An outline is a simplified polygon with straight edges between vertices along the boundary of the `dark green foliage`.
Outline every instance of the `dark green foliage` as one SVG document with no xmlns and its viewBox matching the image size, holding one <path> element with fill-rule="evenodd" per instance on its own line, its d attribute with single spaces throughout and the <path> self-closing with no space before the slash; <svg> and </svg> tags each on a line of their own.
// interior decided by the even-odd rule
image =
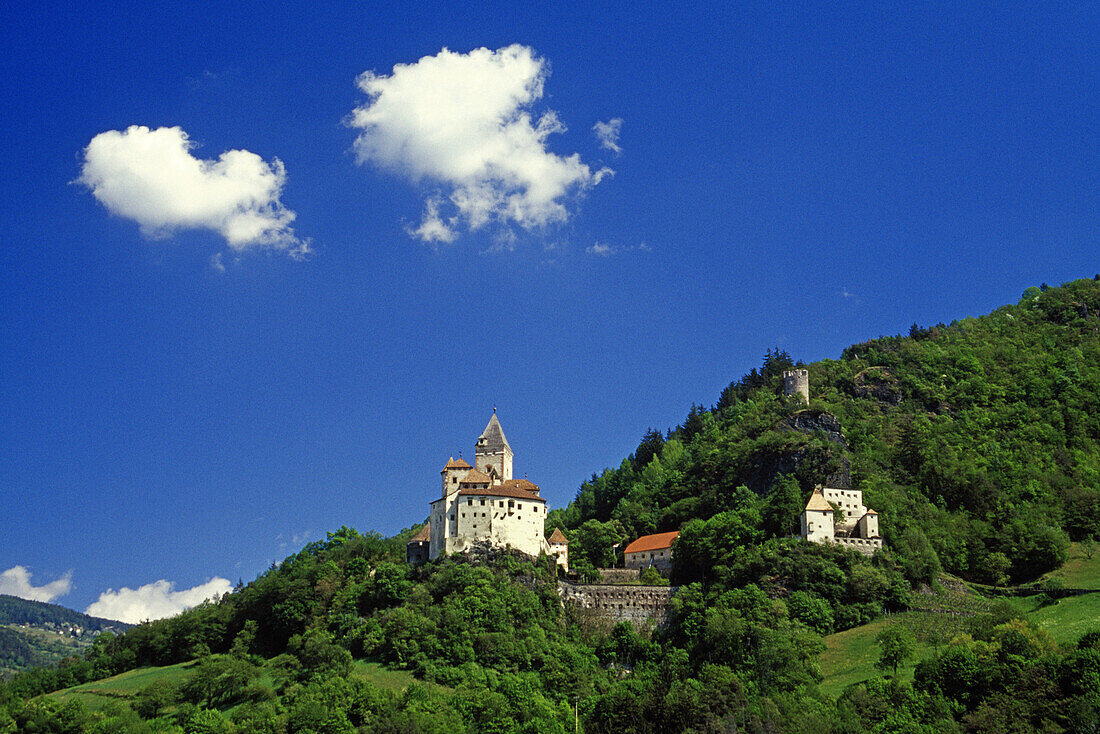
<svg viewBox="0 0 1100 734">
<path fill-rule="evenodd" d="M 388 539 L 342 527 L 221 599 L 172 618 L 101 636 L 82 657 L 20 674 L 0 687 L 0 731 L 369 732 L 572 732 L 575 717 L 588 732 L 830 732 L 1081 731 L 1100 719 L 1100 632 L 1087 634 L 1076 647 L 1060 650 L 1004 603 L 959 625 L 969 633 L 936 640 L 934 656 L 918 664 L 913 685 L 879 678 L 853 685 L 835 702 L 818 693 L 820 637 L 907 608 L 913 588 L 933 584 L 942 570 L 999 585 L 1032 579 L 1065 562 L 1069 541 L 1093 539 L 1100 527 L 1100 280 L 1027 290 L 1021 302 L 988 315 L 852 345 L 839 359 L 810 364 L 811 406 L 781 397 L 782 371 L 795 366 L 787 353 L 769 350 L 761 368 L 728 385 L 712 410 L 694 404 L 681 425 L 666 435 L 650 428 L 632 455 L 584 483 L 571 506 L 550 512 L 545 529 L 567 532 L 574 567 L 588 574 L 622 559 L 615 546 L 644 534 L 679 529 L 671 581 L 678 586 L 666 624 L 655 630 L 608 624 L 559 600 L 553 561 L 490 550 L 410 568 L 403 563 L 404 543 L 416 527 Z M 791 538 L 812 485 L 850 479 L 879 513 L 887 547 L 872 558 Z M 100 712 L 39 695 L 138 667 L 195 660 L 183 685 L 156 684 Z M 422 681 L 397 694 L 357 678 L 352 656 L 412 671 Z M 890 627 L 881 640 L 883 668 L 895 672 L 912 651 L 904 634 Z"/>
<path fill-rule="evenodd" d="M 880 649 L 876 667 L 882 670 L 891 670 L 896 678 L 898 667 L 911 659 L 914 653 L 916 643 L 913 633 L 905 627 L 898 625 L 891 625 L 882 630 L 876 638 L 876 642 Z"/>
<path fill-rule="evenodd" d="M 879 510 L 882 530 L 894 558 L 912 583 L 930 583 L 941 568 L 977 581 L 1004 583 L 1030 580 L 1062 564 L 1070 539 L 1081 540 L 1100 532 L 1100 282 L 1082 279 L 1057 288 L 1029 289 L 1019 303 L 985 316 L 924 328 L 914 324 L 907 336 L 885 337 L 847 348 L 839 359 L 809 364 L 812 403 L 808 410 L 779 397 L 783 370 L 794 366 L 786 353 L 769 351 L 762 366 L 724 389 L 712 411 L 693 405 L 683 424 L 657 449 L 657 433 L 651 431 L 630 460 L 583 483 L 572 506 L 553 518 L 568 530 L 591 520 L 618 520 L 629 536 L 681 528 L 685 523 L 734 509 L 736 487 L 745 486 L 765 499 L 760 511 L 768 536 L 789 536 L 812 485 L 852 474 L 869 505 Z M 813 427 L 827 425 L 833 416 L 840 421 L 843 437 Z"/>
</svg>

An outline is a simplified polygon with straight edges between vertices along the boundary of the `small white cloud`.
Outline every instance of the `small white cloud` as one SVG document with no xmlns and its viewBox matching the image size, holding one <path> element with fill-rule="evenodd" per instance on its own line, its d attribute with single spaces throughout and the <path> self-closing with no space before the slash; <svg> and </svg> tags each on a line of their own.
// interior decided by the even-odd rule
<svg viewBox="0 0 1100 734">
<path fill-rule="evenodd" d="M 618 143 L 621 132 L 623 120 L 620 118 L 612 118 L 606 122 L 598 121 L 593 127 L 593 131 L 599 143 L 601 148 L 614 152 L 616 154 L 621 154 L 622 150 Z"/>
<path fill-rule="evenodd" d="M 439 210 L 442 200 L 438 197 L 433 197 L 426 201 L 424 214 L 420 226 L 415 228 L 407 227 L 406 230 L 409 235 L 417 238 L 426 243 L 449 243 L 454 241 L 457 235 L 454 229 L 440 217 Z"/>
<path fill-rule="evenodd" d="M 94 197 L 113 214 L 138 222 L 145 237 L 163 238 L 180 229 L 208 229 L 219 233 L 236 252 L 258 247 L 285 250 L 298 259 L 310 252 L 308 241 L 297 239 L 290 225 L 297 215 L 282 205 L 280 198 L 286 179 L 285 167 L 277 158 L 268 163 L 254 153 L 244 150 L 226 150 L 216 161 L 195 158 L 190 152 L 194 144 L 180 127 L 150 128 L 134 125 L 123 131 L 111 130 L 96 135 L 84 150 L 84 162 L 78 182 L 90 188 Z"/>
<path fill-rule="evenodd" d="M 627 246 L 615 246 L 597 241 L 597 242 L 585 250 L 586 254 L 601 257 L 608 257 L 622 253 L 633 252 L 648 252 L 653 249 L 646 243 L 642 242 L 637 245 Z"/>
<path fill-rule="evenodd" d="M 443 186 L 445 196 L 429 196 L 420 226 L 407 228 L 410 235 L 426 242 L 451 242 L 461 229 L 476 230 L 488 224 L 513 224 L 529 229 L 567 220 L 569 215 L 564 199 L 571 194 L 580 194 L 598 183 L 610 170 L 593 171 L 575 154 L 562 157 L 547 150 L 548 136 L 566 130 L 554 111 L 545 111 L 535 120 L 533 106 L 542 96 L 549 65 L 529 47 L 514 45 L 492 51 L 483 47 L 464 54 L 445 50 L 411 64 L 397 64 L 388 76 L 365 71 L 357 81 L 369 101 L 352 112 L 347 123 L 360 131 L 354 145 L 359 162 L 401 173 L 414 182 L 428 180 Z"/>
<path fill-rule="evenodd" d="M 616 249 L 613 247 L 603 243 L 597 242 L 586 249 L 586 253 L 593 256 L 607 257 L 616 253 Z"/>
<path fill-rule="evenodd" d="M 223 260 L 223 253 L 219 252 L 211 256 L 210 263 L 212 269 L 219 273 L 224 273 L 226 269 Z"/>
<path fill-rule="evenodd" d="M 502 229 L 494 234 L 492 245 L 478 254 L 493 254 L 511 252 L 515 250 L 518 239 L 514 231 L 510 229 Z"/>
<path fill-rule="evenodd" d="M 171 617 L 214 597 L 231 592 L 233 587 L 227 579 L 216 577 L 207 582 L 185 590 L 175 591 L 172 583 L 162 579 L 135 589 L 124 587 L 118 590 L 109 589 L 101 594 L 98 600 L 89 606 L 84 612 L 90 615 L 135 624 L 145 621 Z"/>
<path fill-rule="evenodd" d="M 18 565 L 0 573 L 0 594 L 5 594 L 32 601 L 49 602 L 56 598 L 68 594 L 71 589 L 72 571 L 68 572 L 58 579 L 49 583 L 36 587 L 31 584 L 31 574 L 26 567 Z"/>
</svg>

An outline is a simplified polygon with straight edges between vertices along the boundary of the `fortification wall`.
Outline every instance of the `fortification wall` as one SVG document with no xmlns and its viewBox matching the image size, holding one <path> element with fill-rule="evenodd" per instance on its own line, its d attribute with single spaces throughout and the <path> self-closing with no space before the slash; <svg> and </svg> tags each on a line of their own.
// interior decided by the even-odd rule
<svg viewBox="0 0 1100 734">
<path fill-rule="evenodd" d="M 874 538 L 866 539 L 862 538 L 836 537 L 833 541 L 838 544 L 855 550 L 861 553 L 869 556 L 882 547 L 882 542 L 881 538 Z"/>
<path fill-rule="evenodd" d="M 593 609 L 606 618 L 616 621 L 628 621 L 637 624 L 653 621 L 659 624 L 666 620 L 668 612 L 668 604 L 673 595 L 678 591 L 678 587 L 629 585 L 595 584 L 575 584 L 568 582 L 558 581 L 558 591 L 563 601 L 577 604 L 584 608 Z"/>
<path fill-rule="evenodd" d="M 602 582 L 606 584 L 636 584 L 640 576 L 640 569 L 601 568 L 597 570 L 600 575 Z"/>
</svg>

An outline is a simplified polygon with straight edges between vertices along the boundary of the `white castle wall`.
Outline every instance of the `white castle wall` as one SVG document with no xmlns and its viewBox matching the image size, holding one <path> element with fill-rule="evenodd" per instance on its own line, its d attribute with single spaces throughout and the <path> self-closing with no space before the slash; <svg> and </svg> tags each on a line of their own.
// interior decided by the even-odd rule
<svg viewBox="0 0 1100 734">
<path fill-rule="evenodd" d="M 826 500 L 838 506 L 844 513 L 844 525 L 853 525 L 866 514 L 867 509 L 863 504 L 861 490 L 829 488 L 825 486 L 823 493 Z"/>
<path fill-rule="evenodd" d="M 807 541 L 818 543 L 825 543 L 832 542 L 835 533 L 833 519 L 833 511 L 807 510 L 802 513 L 802 535 Z"/>
</svg>

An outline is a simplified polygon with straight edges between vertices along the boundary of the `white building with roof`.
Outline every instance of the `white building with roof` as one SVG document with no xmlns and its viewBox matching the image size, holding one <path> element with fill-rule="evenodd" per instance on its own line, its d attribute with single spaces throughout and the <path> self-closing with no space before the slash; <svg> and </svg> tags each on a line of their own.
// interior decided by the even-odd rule
<svg viewBox="0 0 1100 734">
<path fill-rule="evenodd" d="M 442 495 L 430 503 L 428 557 L 433 560 L 448 554 L 467 550 L 477 543 L 488 542 L 495 546 L 517 549 L 533 557 L 543 553 L 555 556 L 559 564 L 567 569 L 567 540 L 555 533 L 553 546 L 546 541 L 544 531 L 547 506 L 537 485 L 525 479 L 513 479 L 513 453 L 494 410 L 493 416 L 475 444 L 475 465 L 452 457 L 441 471 L 442 479 Z"/>
<path fill-rule="evenodd" d="M 882 547 L 882 540 L 879 532 L 877 511 L 863 506 L 862 491 L 846 488 L 832 488 L 817 484 L 801 516 L 802 537 L 810 542 L 821 543 L 833 543 L 852 548 L 867 555 Z"/>
<path fill-rule="evenodd" d="M 671 568 L 672 547 L 679 535 L 679 531 L 673 531 L 656 534 L 642 536 L 630 543 L 624 550 L 624 567 L 628 569 L 643 569 L 651 566 L 667 574 Z"/>
</svg>

